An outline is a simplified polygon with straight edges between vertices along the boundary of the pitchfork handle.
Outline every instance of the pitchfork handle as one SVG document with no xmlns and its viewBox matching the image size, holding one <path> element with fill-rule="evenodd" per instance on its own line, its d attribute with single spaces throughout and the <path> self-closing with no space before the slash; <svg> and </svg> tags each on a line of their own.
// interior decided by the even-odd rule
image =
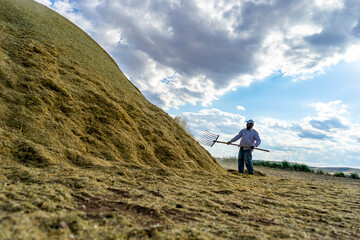
<svg viewBox="0 0 360 240">
<path fill-rule="evenodd" d="M 246 146 L 242 146 L 238 144 L 234 144 L 232 143 L 228 145 L 234 145 L 239 147 L 248 148 L 250 147 Z M 254 149 L 267 152 L 271 152 L 269 150 L 258 148 L 254 148 Z M 214 142 L 220 143 L 227 144 L 227 142 L 220 141 L 216 141 Z"/>
</svg>

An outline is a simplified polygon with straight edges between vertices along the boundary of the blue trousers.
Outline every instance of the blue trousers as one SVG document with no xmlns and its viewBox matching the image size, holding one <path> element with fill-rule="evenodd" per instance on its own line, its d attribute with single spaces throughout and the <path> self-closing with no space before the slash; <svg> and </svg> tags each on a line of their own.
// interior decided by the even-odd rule
<svg viewBox="0 0 360 240">
<path fill-rule="evenodd" d="M 247 169 L 249 173 L 253 175 L 254 173 L 252 158 L 252 151 L 251 149 L 247 150 L 245 150 L 242 148 L 241 147 L 238 156 L 238 169 L 239 173 L 244 173 L 244 162 L 246 165 Z"/>
</svg>

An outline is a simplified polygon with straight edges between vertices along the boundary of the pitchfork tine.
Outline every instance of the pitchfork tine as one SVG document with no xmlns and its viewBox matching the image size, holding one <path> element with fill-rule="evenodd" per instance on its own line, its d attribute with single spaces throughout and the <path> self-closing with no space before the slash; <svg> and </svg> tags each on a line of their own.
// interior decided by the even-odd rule
<svg viewBox="0 0 360 240">
<path fill-rule="evenodd" d="M 208 132 L 203 135 L 210 136 L 218 136 L 215 134 L 213 134 L 209 132 Z"/>
<path fill-rule="evenodd" d="M 199 142 L 209 145 L 210 145 L 214 142 L 213 141 L 212 139 L 206 139 L 202 138 L 198 140 L 200 141 Z"/>
<path fill-rule="evenodd" d="M 211 143 L 211 145 L 214 141 L 214 139 L 201 139 L 202 142 L 207 143 Z"/>
<path fill-rule="evenodd" d="M 214 134 L 208 131 L 205 131 L 204 134 L 208 134 L 212 135 Z"/>
<path fill-rule="evenodd" d="M 211 140 L 215 138 L 213 137 L 204 137 L 206 136 L 202 137 L 202 139 Z"/>
<path fill-rule="evenodd" d="M 212 134 L 207 133 L 202 134 L 205 136 L 210 136 Z"/>
<path fill-rule="evenodd" d="M 208 131 L 204 131 L 203 135 L 199 138 L 199 143 L 201 143 L 207 146 L 208 146 L 212 147 L 215 143 L 219 137 L 219 135 L 212 133 Z"/>
<path fill-rule="evenodd" d="M 211 146 L 212 144 L 212 142 L 207 142 L 199 141 L 199 143 L 200 143 L 207 146 Z"/>
<path fill-rule="evenodd" d="M 202 140 L 204 142 L 213 142 L 213 139 L 199 139 Z"/>
<path fill-rule="evenodd" d="M 209 141 L 206 141 L 202 140 L 201 142 L 205 144 L 211 144 L 213 142 Z"/>
</svg>

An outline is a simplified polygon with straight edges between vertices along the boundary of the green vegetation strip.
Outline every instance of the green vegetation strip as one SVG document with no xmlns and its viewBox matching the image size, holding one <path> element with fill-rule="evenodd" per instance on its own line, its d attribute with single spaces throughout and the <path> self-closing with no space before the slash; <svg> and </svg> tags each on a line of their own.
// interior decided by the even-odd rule
<svg viewBox="0 0 360 240">
<path fill-rule="evenodd" d="M 287 161 L 278 162 L 272 161 L 258 160 L 254 160 L 253 163 L 256 166 L 261 166 L 271 168 L 282 169 L 290 171 L 294 171 L 309 172 L 320 174 L 330 175 L 331 174 L 320 169 L 313 169 L 309 166 L 305 164 L 292 163 Z M 346 174 L 343 172 L 337 172 L 333 175 L 337 177 L 342 177 L 356 179 L 360 179 L 358 173 L 354 172 L 355 173 Z M 226 158 L 222 158 L 218 159 L 218 160 L 226 162 L 237 162 L 237 158 L 233 157 L 224 157 Z"/>
</svg>

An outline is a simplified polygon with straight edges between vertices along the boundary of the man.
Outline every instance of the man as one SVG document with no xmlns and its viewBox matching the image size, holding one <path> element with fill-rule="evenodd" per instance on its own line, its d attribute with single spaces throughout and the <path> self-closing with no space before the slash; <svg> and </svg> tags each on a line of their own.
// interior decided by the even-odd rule
<svg viewBox="0 0 360 240">
<path fill-rule="evenodd" d="M 254 173 L 252 158 L 252 152 L 254 148 L 259 146 L 261 142 L 261 140 L 257 131 L 253 129 L 254 123 L 254 121 L 250 119 L 250 120 L 246 121 L 247 123 L 246 128 L 242 129 L 235 137 L 228 142 L 227 143 L 228 145 L 236 141 L 241 138 L 240 145 L 241 146 L 239 151 L 238 158 L 238 169 L 239 173 L 244 173 L 244 161 L 245 163 L 249 174 L 253 175 Z"/>
</svg>

